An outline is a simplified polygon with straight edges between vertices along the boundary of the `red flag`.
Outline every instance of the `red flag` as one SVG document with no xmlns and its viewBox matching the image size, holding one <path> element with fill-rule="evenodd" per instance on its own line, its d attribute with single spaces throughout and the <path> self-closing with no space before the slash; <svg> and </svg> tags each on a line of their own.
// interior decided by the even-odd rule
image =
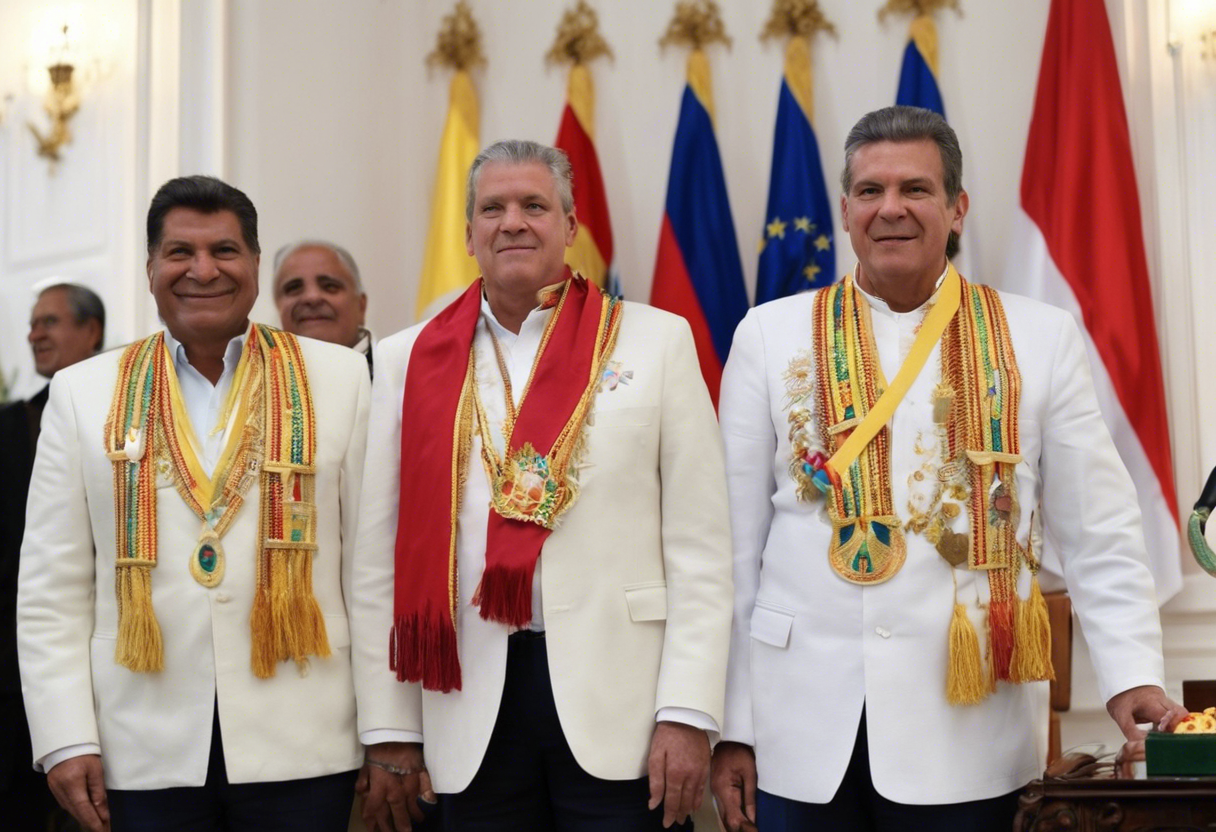
<svg viewBox="0 0 1216 832">
<path fill-rule="evenodd" d="M 1182 588 L 1178 516 L 1164 388 L 1129 132 L 1107 12 L 1104 0 L 1052 0 L 1021 186 L 1020 239 L 1015 239 L 1008 285 L 1073 312 L 1085 335 L 1103 414 L 1138 491 L 1150 561 L 1161 603 Z"/>
</svg>

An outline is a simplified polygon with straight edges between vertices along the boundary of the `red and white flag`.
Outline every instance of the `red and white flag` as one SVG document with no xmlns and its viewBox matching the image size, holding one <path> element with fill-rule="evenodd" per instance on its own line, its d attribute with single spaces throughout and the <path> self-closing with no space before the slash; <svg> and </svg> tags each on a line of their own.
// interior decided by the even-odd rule
<svg viewBox="0 0 1216 832">
<path fill-rule="evenodd" d="M 1161 604 L 1178 592 L 1182 584 L 1178 514 L 1162 372 L 1127 119 L 1107 12 L 1104 0 L 1052 0 L 1021 185 L 1021 195 L 1006 286 L 1071 311 L 1084 333 L 1103 416 L 1137 488 L 1151 568 Z"/>
</svg>

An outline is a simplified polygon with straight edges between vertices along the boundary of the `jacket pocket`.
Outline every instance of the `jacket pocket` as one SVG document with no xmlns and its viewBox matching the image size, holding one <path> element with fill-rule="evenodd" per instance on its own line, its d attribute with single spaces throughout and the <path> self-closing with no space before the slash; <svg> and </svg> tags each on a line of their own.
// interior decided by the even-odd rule
<svg viewBox="0 0 1216 832">
<path fill-rule="evenodd" d="M 781 648 L 787 647 L 794 617 L 793 611 L 757 600 L 750 622 L 750 634 L 753 639 L 762 643 Z"/>
<path fill-rule="evenodd" d="M 634 622 L 665 620 L 667 616 L 667 596 L 665 580 L 631 585 L 624 588 L 625 596 L 630 618 Z"/>
<path fill-rule="evenodd" d="M 657 410 L 656 406 L 636 406 L 630 407 L 602 409 L 591 412 L 587 425 L 594 427 L 645 426 L 651 423 Z"/>
</svg>

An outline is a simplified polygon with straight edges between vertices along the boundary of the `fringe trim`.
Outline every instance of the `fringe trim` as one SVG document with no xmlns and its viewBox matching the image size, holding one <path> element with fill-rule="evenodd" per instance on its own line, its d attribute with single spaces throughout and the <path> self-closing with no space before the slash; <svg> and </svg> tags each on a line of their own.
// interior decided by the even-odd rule
<svg viewBox="0 0 1216 832">
<path fill-rule="evenodd" d="M 524 628 L 530 623 L 532 615 L 532 593 L 533 569 L 497 565 L 487 566 L 471 602 L 478 607 L 482 619 L 500 622 L 515 628 Z"/>
<path fill-rule="evenodd" d="M 988 655 L 990 686 L 993 690 L 997 681 L 1009 681 L 1015 642 L 1015 602 L 1008 600 L 992 600 L 989 605 L 988 624 Z"/>
<path fill-rule="evenodd" d="M 1016 623 L 1016 638 L 1011 669 L 1012 682 L 1024 682 L 1054 680 L 1055 674 L 1051 659 L 1051 631 L 1047 606 L 1036 577 L 1032 577 L 1030 594 L 1027 600 L 1019 600 Z"/>
<path fill-rule="evenodd" d="M 116 568 L 116 587 L 118 596 L 119 618 L 115 652 L 115 662 L 136 672 L 157 672 L 163 669 L 163 642 L 160 628 L 152 604 L 150 574 L 151 561 L 137 565 L 123 564 Z"/>
<path fill-rule="evenodd" d="M 390 668 L 396 672 L 398 681 L 421 682 L 423 689 L 445 692 L 461 689 L 462 683 L 456 632 L 447 619 L 433 614 L 429 606 L 425 615 L 415 613 L 407 616 L 398 616 L 390 630 L 389 639 Z"/>
<path fill-rule="evenodd" d="M 259 588 L 251 618 L 253 671 L 260 679 L 275 676 L 277 662 L 291 659 L 304 670 L 309 655 L 325 658 L 331 655 L 323 616 L 312 592 L 311 569 L 312 551 L 305 549 L 274 549 L 269 551 L 269 591 Z"/>
<path fill-rule="evenodd" d="M 974 705 L 983 701 L 989 690 L 983 668 L 977 632 L 969 618 L 964 604 L 955 603 L 949 630 L 949 653 L 946 691 L 948 702 L 954 705 Z"/>
</svg>

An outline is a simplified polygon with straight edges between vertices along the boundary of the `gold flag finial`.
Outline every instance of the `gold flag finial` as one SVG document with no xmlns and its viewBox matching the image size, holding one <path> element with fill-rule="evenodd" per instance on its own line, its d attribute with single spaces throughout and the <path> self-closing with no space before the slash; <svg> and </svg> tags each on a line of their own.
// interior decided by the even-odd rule
<svg viewBox="0 0 1216 832">
<path fill-rule="evenodd" d="M 437 65 L 461 71 L 486 63 L 481 47 L 481 37 L 479 28 L 466 1 L 458 0 L 452 13 L 444 17 L 438 36 L 435 49 L 426 57 L 426 63 L 429 69 Z"/>
<path fill-rule="evenodd" d="M 890 0 L 879 10 L 878 15 L 880 21 L 885 19 L 888 14 L 901 14 L 910 13 L 918 17 L 932 14 L 939 9 L 944 8 L 952 9 L 962 16 L 962 11 L 959 0 Z"/>
<path fill-rule="evenodd" d="M 661 48 L 671 44 L 686 45 L 698 50 L 707 45 L 716 42 L 724 43 L 728 48 L 731 44 L 731 38 L 726 34 L 719 8 L 715 0 L 682 0 L 676 4 L 675 13 L 665 33 L 659 42 Z"/>
<path fill-rule="evenodd" d="M 546 55 L 546 63 L 551 64 L 569 63 L 577 65 L 585 64 L 600 56 L 614 57 L 612 51 L 600 33 L 597 12 L 584 0 L 578 0 L 574 7 L 565 11 L 557 28 L 557 33 L 554 43 Z"/>
<path fill-rule="evenodd" d="M 819 6 L 818 0 L 774 0 L 771 14 L 760 36 L 761 40 L 791 36 L 809 39 L 817 32 L 823 31 L 835 37 L 837 33 L 835 27 L 825 16 Z"/>
</svg>

